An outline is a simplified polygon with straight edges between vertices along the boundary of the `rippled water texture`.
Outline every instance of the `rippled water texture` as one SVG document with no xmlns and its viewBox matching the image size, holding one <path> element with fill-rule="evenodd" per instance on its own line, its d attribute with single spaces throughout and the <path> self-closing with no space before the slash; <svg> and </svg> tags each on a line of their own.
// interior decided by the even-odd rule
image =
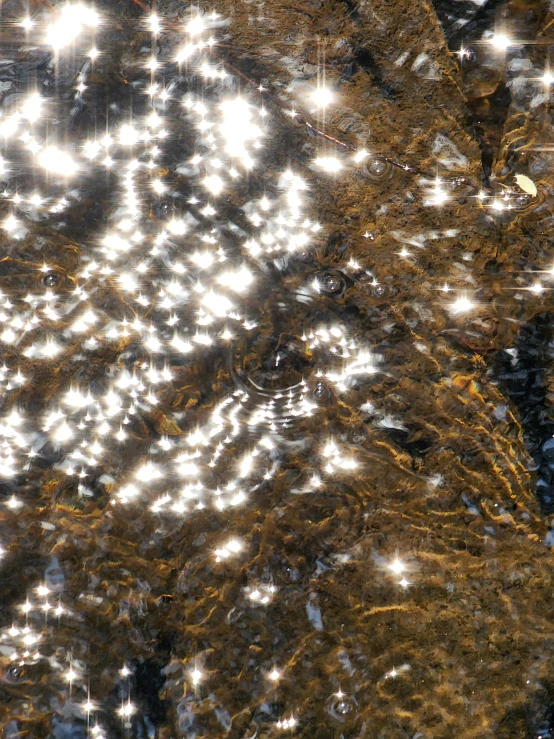
<svg viewBox="0 0 554 739">
<path fill-rule="evenodd" d="M 552 224 L 554 145 L 549 64 L 554 46 L 554 6 L 532 0 L 362 0 L 216 0 L 203 7 L 161 0 L 155 14 L 140 0 L 101 0 L 95 4 L 5 1 L 1 7 L 0 420 L 0 723 L 3 739 L 42 738 L 258 739 L 290 736 L 323 739 L 546 739 L 554 734 L 551 519 L 554 512 L 554 353 Z"/>
</svg>

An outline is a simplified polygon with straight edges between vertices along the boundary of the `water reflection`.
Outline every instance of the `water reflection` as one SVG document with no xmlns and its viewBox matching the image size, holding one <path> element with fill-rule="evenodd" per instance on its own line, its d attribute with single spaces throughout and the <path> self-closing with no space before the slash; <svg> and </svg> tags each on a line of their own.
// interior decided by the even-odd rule
<svg viewBox="0 0 554 739">
<path fill-rule="evenodd" d="M 551 534 L 545 513 L 551 509 L 551 259 L 547 234 L 551 218 L 547 44 L 526 42 L 548 37 L 552 13 L 538 4 L 436 1 L 436 10 L 407 3 L 254 6 L 218 0 L 213 11 L 164 1 L 155 9 L 122 2 L 35 7 L 4 6 L 4 62 L 0 73 L 3 199 L 0 316 L 2 410 L 0 424 L 2 619 L 0 626 L 0 724 L 5 737 L 330 737 L 546 736 L 551 732 Z"/>
</svg>

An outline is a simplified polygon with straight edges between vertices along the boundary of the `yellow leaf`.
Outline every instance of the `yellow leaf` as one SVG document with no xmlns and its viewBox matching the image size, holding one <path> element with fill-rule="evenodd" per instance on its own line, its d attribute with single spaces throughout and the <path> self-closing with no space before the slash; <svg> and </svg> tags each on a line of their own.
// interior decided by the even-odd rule
<svg viewBox="0 0 554 739">
<path fill-rule="evenodd" d="M 515 178 L 517 184 L 523 191 L 532 196 L 536 198 L 537 192 L 537 188 L 533 182 L 530 178 L 524 175 L 516 175 Z"/>
</svg>

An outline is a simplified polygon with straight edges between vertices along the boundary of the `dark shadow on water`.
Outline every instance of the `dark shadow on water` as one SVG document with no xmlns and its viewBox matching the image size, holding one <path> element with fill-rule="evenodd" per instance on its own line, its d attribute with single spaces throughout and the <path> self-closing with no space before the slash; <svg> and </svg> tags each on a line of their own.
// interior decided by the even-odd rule
<svg viewBox="0 0 554 739">
<path fill-rule="evenodd" d="M 520 333 L 515 347 L 511 350 L 498 352 L 492 359 L 491 366 L 492 378 L 499 383 L 518 411 L 522 425 L 525 444 L 536 465 L 536 494 L 542 510 L 546 514 L 554 512 L 554 426 L 549 394 L 549 384 L 552 379 L 552 369 L 554 357 L 554 315 L 547 313 L 541 313 L 523 327 Z"/>
</svg>

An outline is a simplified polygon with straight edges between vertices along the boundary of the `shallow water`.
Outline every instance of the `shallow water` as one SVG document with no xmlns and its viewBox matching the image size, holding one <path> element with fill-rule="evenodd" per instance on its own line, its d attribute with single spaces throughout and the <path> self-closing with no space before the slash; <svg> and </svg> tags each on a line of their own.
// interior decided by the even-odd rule
<svg viewBox="0 0 554 739">
<path fill-rule="evenodd" d="M 0 724 L 3 737 L 256 738 L 286 736 L 338 739 L 530 738 L 554 735 L 551 519 L 554 508 L 551 114 L 548 63 L 554 17 L 548 2 L 436 0 L 433 7 L 407 0 L 270 2 L 218 0 L 206 8 L 162 0 L 154 17 L 139 0 L 115 0 L 94 5 L 3 2 L 1 20 L 0 99 L 3 168 L 0 275 L 1 411 L 0 434 Z"/>
</svg>

